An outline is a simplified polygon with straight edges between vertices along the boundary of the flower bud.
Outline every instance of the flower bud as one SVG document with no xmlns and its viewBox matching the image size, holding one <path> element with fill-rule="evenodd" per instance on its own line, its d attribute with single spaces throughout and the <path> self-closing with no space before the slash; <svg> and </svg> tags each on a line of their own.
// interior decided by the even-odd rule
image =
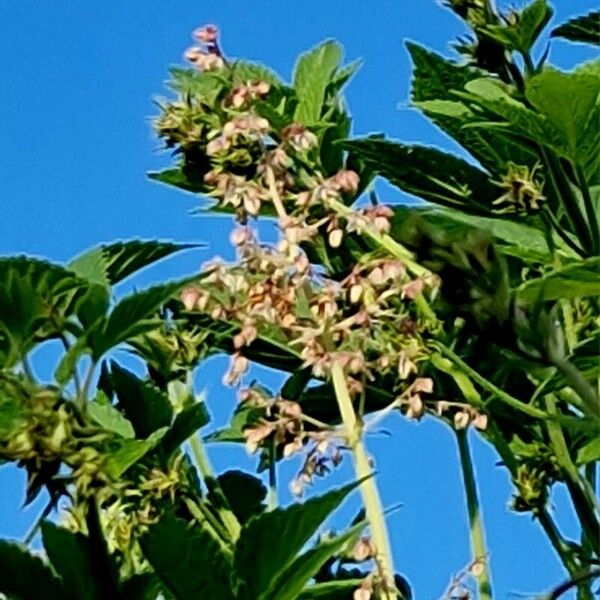
<svg viewBox="0 0 600 600">
<path fill-rule="evenodd" d="M 199 293 L 197 289 L 193 287 L 187 287 L 182 290 L 180 297 L 182 303 L 187 311 L 191 311 L 195 306 L 197 302 L 199 297 Z"/>
<path fill-rule="evenodd" d="M 464 411 L 460 411 L 454 414 L 454 426 L 456 430 L 462 430 L 468 427 L 471 419 L 469 414 Z"/>
<path fill-rule="evenodd" d="M 328 239 L 329 245 L 333 248 L 338 248 L 341 244 L 343 237 L 343 232 L 340 228 L 332 230 L 329 234 Z"/>
</svg>

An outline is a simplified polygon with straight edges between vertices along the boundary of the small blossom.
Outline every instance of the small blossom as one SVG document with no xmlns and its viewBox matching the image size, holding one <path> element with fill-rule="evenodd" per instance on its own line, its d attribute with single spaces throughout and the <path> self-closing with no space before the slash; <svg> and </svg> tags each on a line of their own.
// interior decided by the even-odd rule
<svg viewBox="0 0 600 600">
<path fill-rule="evenodd" d="M 461 430 L 467 428 L 471 420 L 470 415 L 465 411 L 457 411 L 454 416 L 454 426 L 456 430 Z"/>
<path fill-rule="evenodd" d="M 306 151 L 317 145 L 318 141 L 316 135 L 304 127 L 304 125 L 297 123 L 288 126 L 283 129 L 282 134 L 283 139 L 287 141 L 297 150 L 302 151 Z"/>
<path fill-rule="evenodd" d="M 207 72 L 216 70 L 220 69 L 224 66 L 224 62 L 222 58 L 216 54 L 212 53 L 202 53 L 198 55 L 194 61 L 194 63 L 199 70 Z"/>
<path fill-rule="evenodd" d="M 199 41 L 204 43 L 211 44 L 217 41 L 219 32 L 217 26 L 210 24 L 197 28 L 193 33 L 193 37 Z"/>
<path fill-rule="evenodd" d="M 352 555 L 353 559 L 357 562 L 362 562 L 376 555 L 376 550 L 374 545 L 370 538 L 366 537 L 361 537 L 355 545 L 352 551 Z"/>
<path fill-rule="evenodd" d="M 270 90 L 270 84 L 262 80 L 255 80 L 249 84 L 249 88 L 251 93 L 256 96 L 261 97 L 266 96 Z"/>
<path fill-rule="evenodd" d="M 231 143 L 228 139 L 223 136 L 219 136 L 208 143 L 206 147 L 206 154 L 209 156 L 213 156 L 220 153 L 227 151 L 231 147 Z"/>
<path fill-rule="evenodd" d="M 404 298 L 413 299 L 420 295 L 424 288 L 424 283 L 422 279 L 416 279 L 403 285 L 401 289 L 401 297 Z"/>
<path fill-rule="evenodd" d="M 478 413 L 473 420 L 473 425 L 477 430 L 482 431 L 486 430 L 488 425 L 488 416 L 484 414 L 480 413 Z"/>
<path fill-rule="evenodd" d="M 201 48 L 195 46 L 187 49 L 184 55 L 185 60 L 189 61 L 194 63 L 204 54 Z"/>
<path fill-rule="evenodd" d="M 341 191 L 348 194 L 355 194 L 358 189 L 360 181 L 358 174 L 350 170 L 341 170 L 329 180 L 332 186 Z"/>
<path fill-rule="evenodd" d="M 343 239 L 343 230 L 338 228 L 339 229 L 334 229 L 329 233 L 328 237 L 328 241 L 329 245 L 333 248 L 337 248 L 340 246 Z"/>
<path fill-rule="evenodd" d="M 199 297 L 199 292 L 197 288 L 191 287 L 187 287 L 182 290 L 180 298 L 184 306 L 187 311 L 191 311 L 195 307 Z"/>
</svg>

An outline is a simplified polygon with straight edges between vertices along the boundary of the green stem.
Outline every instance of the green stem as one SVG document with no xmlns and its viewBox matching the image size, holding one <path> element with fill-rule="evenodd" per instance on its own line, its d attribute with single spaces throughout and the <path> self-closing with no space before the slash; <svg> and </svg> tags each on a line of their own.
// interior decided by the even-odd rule
<svg viewBox="0 0 600 600">
<path fill-rule="evenodd" d="M 88 398 L 89 390 L 93 381 L 93 376 L 94 378 L 96 364 L 95 361 L 91 361 L 82 386 L 81 387 L 81 391 L 77 398 L 77 406 L 83 411 L 85 410 Z"/>
<path fill-rule="evenodd" d="M 278 505 L 277 478 L 277 466 L 275 448 L 275 441 L 272 439 L 269 447 L 269 485 L 267 501 L 268 510 L 275 510 Z"/>
<path fill-rule="evenodd" d="M 456 434 L 468 511 L 471 545 L 473 561 L 482 567 L 481 571 L 477 576 L 480 600 L 489 600 L 493 598 L 488 560 L 488 554 L 485 539 L 484 527 L 481 512 L 475 475 L 467 435 L 467 430 L 458 430 Z"/>
<path fill-rule="evenodd" d="M 579 519 L 582 530 L 587 538 L 593 544 L 594 552 L 598 555 L 598 543 L 600 539 L 600 527 L 595 509 L 596 499 L 591 496 L 587 487 L 582 481 L 582 477 L 571 458 L 561 426 L 557 420 L 551 418 L 546 424 L 549 438 L 558 463 L 564 474 L 568 491 Z M 548 413 L 553 416 L 558 416 L 559 412 L 556 403 L 556 399 L 553 395 L 549 394 L 545 396 Z"/>
<path fill-rule="evenodd" d="M 521 401 L 505 392 L 474 370 L 449 348 L 440 343 L 435 343 L 435 346 L 442 355 L 448 358 L 467 373 L 472 379 L 484 389 L 497 397 L 508 405 L 517 410 L 532 417 L 542 419 L 548 419 L 548 414 L 545 412 Z"/>
<path fill-rule="evenodd" d="M 23 541 L 24 546 L 28 546 L 32 542 L 38 531 L 42 523 L 50 513 L 55 505 L 55 501 L 51 499 L 44 508 L 40 514 L 36 519 L 27 533 Z"/>
<path fill-rule="evenodd" d="M 580 165 L 576 165 L 575 169 L 578 185 L 582 195 L 585 210 L 588 221 L 588 226 L 591 232 L 591 236 L 594 243 L 593 253 L 597 255 L 600 251 L 600 228 L 598 212 L 594 206 L 589 190 L 584 173 Z"/>
<path fill-rule="evenodd" d="M 394 580 L 394 571 L 391 550 L 381 501 L 375 479 L 372 475 L 373 471 L 362 438 L 362 427 L 356 416 L 346 381 L 344 372 L 340 364 L 334 360 L 332 367 L 332 377 L 336 398 L 342 419 L 348 435 L 348 444 L 352 454 L 357 479 L 362 480 L 360 487 L 366 514 L 370 527 L 373 541 L 377 549 L 379 563 L 383 571 L 382 576 L 389 586 L 390 590 L 385 593 L 384 600 L 394 600 L 398 597 L 395 591 L 392 591 Z"/>
<path fill-rule="evenodd" d="M 213 491 L 217 496 L 222 505 L 218 508 L 218 512 L 227 530 L 232 541 L 236 541 L 239 538 L 241 527 L 239 522 L 233 513 L 227 506 L 227 501 L 213 472 L 213 470 L 205 450 L 204 445 L 201 439 L 198 435 L 194 435 L 189 438 L 190 446 L 198 469 L 209 491 Z"/>
<path fill-rule="evenodd" d="M 226 539 L 228 532 L 223 530 L 222 526 L 210 511 L 205 507 L 200 504 L 198 504 L 188 498 L 184 498 L 184 501 L 191 514 L 198 522 L 200 524 L 208 529 L 213 537 L 221 547 L 224 552 L 230 555 L 232 554 L 231 547 L 225 543 L 224 539 Z"/>
</svg>

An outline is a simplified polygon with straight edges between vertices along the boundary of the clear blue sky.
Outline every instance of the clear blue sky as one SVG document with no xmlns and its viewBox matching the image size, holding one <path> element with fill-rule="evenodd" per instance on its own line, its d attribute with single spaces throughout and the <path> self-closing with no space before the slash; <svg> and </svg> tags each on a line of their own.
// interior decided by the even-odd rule
<svg viewBox="0 0 600 600">
<path fill-rule="evenodd" d="M 308 0 L 297 2 L 215 0 L 211 2 L 91 0 L 3 0 L 0 6 L 0 168 L 2 172 L 0 210 L 0 254 L 27 253 L 63 262 L 87 247 L 114 239 L 155 238 L 207 242 L 209 248 L 177 257 L 143 274 L 137 281 L 142 284 L 191 273 L 213 254 L 231 256 L 226 237 L 231 222 L 221 218 L 192 219 L 187 212 L 197 204 L 192 196 L 148 182 L 144 173 L 169 163 L 151 132 L 149 118 L 155 111 L 150 98 L 161 93 L 168 66 L 179 62 L 193 28 L 207 22 L 217 23 L 223 31 L 223 45 L 227 54 L 266 62 L 287 78 L 299 53 L 326 38 L 336 38 L 344 44 L 349 60 L 361 57 L 366 61 L 346 94 L 354 117 L 355 134 L 384 130 L 389 136 L 455 148 L 420 116 L 406 107 L 411 66 L 401 40 L 409 38 L 442 52 L 463 29 L 455 17 L 432 0 Z M 452 436 L 440 424 L 428 419 L 417 425 L 392 416 L 384 425 L 394 437 L 374 436 L 367 441 L 378 460 L 379 481 L 385 505 L 403 504 L 389 519 L 396 565 L 410 580 L 419 600 L 439 598 L 452 575 L 470 560 L 458 462 Z M 507 511 L 510 487 L 505 471 L 495 465 L 497 457 L 484 442 L 474 441 L 497 599 L 511 594 L 541 591 L 564 578 L 557 559 L 530 518 Z M 13 469 L 3 466 L 0 470 L 0 536 L 22 537 L 40 505 L 18 514 L 23 480 Z M 219 358 L 211 360 L 199 373 L 198 386 L 209 390 L 209 407 L 219 426 L 234 407 L 234 394 L 219 384 L 226 361 Z M 551 59 L 564 69 L 591 55 L 587 49 L 558 41 L 552 43 Z M 555 0 L 556 23 L 595 7 L 593 0 Z M 210 451 L 217 468 L 223 470 L 241 461 L 252 466 L 244 451 L 221 447 Z M 561 523 L 567 532 L 576 535 L 561 490 L 553 501 L 566 516 Z M 50 371 L 47 357 L 41 356 L 37 363 L 40 375 Z M 339 481 L 352 476 L 347 464 L 332 480 Z M 387 201 L 403 201 L 402 197 L 382 187 Z M 339 515 L 348 518 L 356 507 L 356 497 Z M 297 465 L 285 465 L 281 480 L 289 479 Z"/>
</svg>

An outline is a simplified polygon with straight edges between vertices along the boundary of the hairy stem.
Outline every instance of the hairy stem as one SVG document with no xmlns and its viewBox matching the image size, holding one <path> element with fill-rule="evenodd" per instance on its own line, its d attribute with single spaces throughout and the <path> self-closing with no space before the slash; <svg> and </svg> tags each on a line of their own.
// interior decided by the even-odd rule
<svg viewBox="0 0 600 600">
<path fill-rule="evenodd" d="M 355 470 L 357 478 L 362 480 L 360 487 L 366 514 L 370 527 L 373 541 L 377 549 L 379 562 L 383 571 L 382 575 L 392 589 L 394 578 L 394 571 L 390 546 L 384 516 L 383 509 L 375 479 L 372 476 L 372 468 L 362 438 L 362 428 L 357 418 L 348 389 L 345 375 L 341 366 L 338 362 L 334 361 L 332 367 L 332 375 L 335 394 L 342 419 L 348 435 L 348 444 L 352 453 Z M 398 597 L 396 592 L 389 590 L 385 596 L 385 600 L 394 600 Z"/>
<path fill-rule="evenodd" d="M 232 541 L 236 541 L 239 538 L 241 527 L 239 522 L 231 510 L 227 506 L 227 501 L 213 472 L 213 470 L 205 450 L 204 445 L 201 439 L 198 435 L 194 435 L 189 438 L 190 446 L 198 469 L 208 489 L 216 495 L 220 504 L 218 512 L 227 530 Z"/>
<path fill-rule="evenodd" d="M 473 563 L 479 566 L 476 577 L 478 582 L 480 600 L 489 600 L 493 598 L 488 560 L 488 554 L 485 539 L 484 527 L 481 512 L 476 480 L 466 430 L 455 431 L 459 450 L 460 460 L 467 505 L 469 521 L 471 548 L 473 556 Z"/>
</svg>

